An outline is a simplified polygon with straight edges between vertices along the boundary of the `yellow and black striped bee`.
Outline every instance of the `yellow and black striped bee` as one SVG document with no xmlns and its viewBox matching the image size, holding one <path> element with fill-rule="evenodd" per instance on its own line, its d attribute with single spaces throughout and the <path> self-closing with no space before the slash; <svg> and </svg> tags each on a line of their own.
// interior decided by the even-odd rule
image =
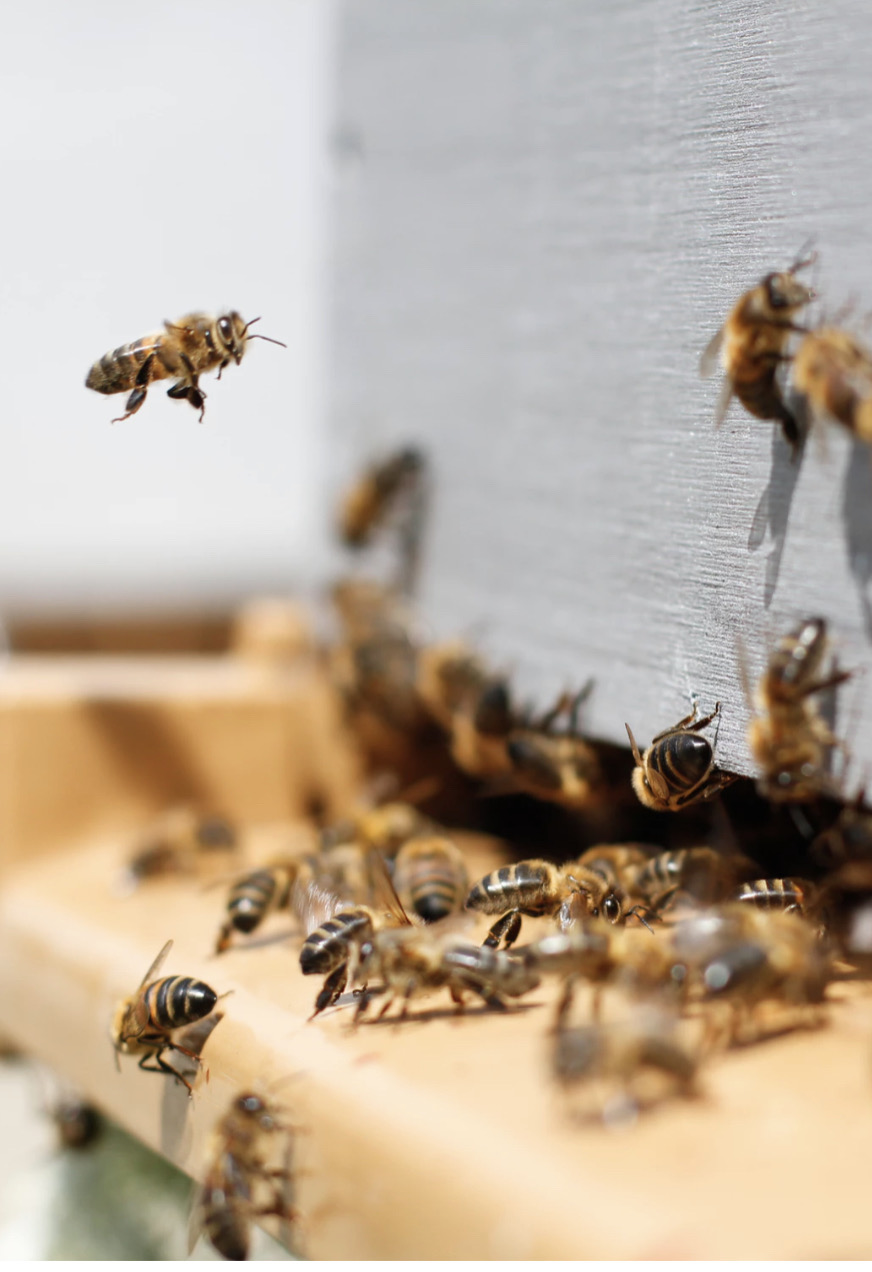
<svg viewBox="0 0 872 1272">
<path fill-rule="evenodd" d="M 819 911 L 824 899 L 820 887 L 808 880 L 790 877 L 784 878 L 758 879 L 742 883 L 733 893 L 734 900 L 754 905 L 761 909 L 775 911 L 807 917 Z"/>
<path fill-rule="evenodd" d="M 675 811 L 700 800 L 707 800 L 736 779 L 714 768 L 713 746 L 699 733 L 719 715 L 720 707 L 718 702 L 711 713 L 698 720 L 696 703 L 693 712 L 671 728 L 656 736 L 645 753 L 641 754 L 629 724 L 625 724 L 636 766 L 632 775 L 633 789 L 642 804 L 657 811 Z"/>
<path fill-rule="evenodd" d="M 216 954 L 226 951 L 230 946 L 234 931 L 248 936 L 255 931 L 270 913 L 289 907 L 294 884 L 306 863 L 301 859 L 277 862 L 251 871 L 232 885 L 227 900 L 227 916 L 219 932 L 215 949 Z"/>
<path fill-rule="evenodd" d="M 805 620 L 780 640 L 758 685 L 756 699 L 757 714 L 748 725 L 748 748 L 763 771 L 757 785 L 764 796 L 774 801 L 812 801 L 822 794 L 836 794 L 826 768 L 829 752 L 838 742 L 811 699 L 814 695 L 843 683 L 852 673 L 834 668 L 821 674 L 828 647 L 827 627 L 824 618 L 811 618 Z"/>
<path fill-rule="evenodd" d="M 796 390 L 802 395 L 814 414 L 834 419 L 860 440 L 872 443 L 872 352 L 850 333 L 833 326 L 807 333 L 798 347 L 793 366 L 793 383 Z"/>
<path fill-rule="evenodd" d="M 567 931 L 580 918 L 604 918 L 609 924 L 621 924 L 632 915 L 645 919 L 650 915 L 647 906 L 632 902 L 615 874 L 613 862 L 603 848 L 589 850 L 580 860 L 559 867 L 542 859 L 533 859 L 502 867 L 490 873 L 473 886 L 466 900 L 466 909 L 500 917 L 490 930 L 483 944 L 497 948 L 502 940 L 507 948 L 517 940 L 524 914 L 533 917 L 559 915 L 560 926 Z M 594 856 L 600 854 L 602 865 Z"/>
<path fill-rule="evenodd" d="M 436 922 L 462 910 L 469 884 L 466 866 L 462 852 L 452 840 L 442 835 L 431 834 L 418 836 L 407 840 L 400 849 L 395 859 L 393 882 L 403 904 L 427 923 Z"/>
<path fill-rule="evenodd" d="M 239 365 L 250 339 L 259 338 L 286 347 L 280 341 L 248 332 L 257 319 L 245 323 L 237 311 L 232 311 L 217 317 L 198 312 L 185 315 L 175 323 L 165 322 L 163 331 L 150 334 L 107 353 L 91 367 L 85 382 L 86 387 L 107 395 L 130 391 L 124 415 L 111 422 L 120 422 L 129 418 L 139 410 L 145 401 L 150 383 L 166 379 L 176 380 L 168 392 L 169 398 L 186 400 L 204 416 L 206 394 L 199 386 L 199 375 L 217 369 L 220 374 L 232 361 Z"/>
<path fill-rule="evenodd" d="M 709 343 L 701 358 L 700 371 L 703 376 L 712 375 L 720 362 L 725 372 L 725 385 L 716 413 L 716 427 L 722 423 L 733 395 L 737 397 L 748 412 L 758 419 L 779 421 L 786 440 L 797 454 L 801 440 L 801 430 L 795 414 L 787 405 L 778 378 L 779 370 L 791 360 L 787 349 L 793 333 L 805 334 L 807 329 L 795 323 L 796 316 L 815 296 L 814 291 L 797 280 L 796 274 L 813 263 L 817 256 L 813 254 L 803 259 L 801 255 L 787 271 L 770 273 L 756 286 L 742 295 L 731 310 L 723 326 Z"/>
<path fill-rule="evenodd" d="M 116 1053 L 140 1056 L 138 1067 L 146 1071 L 167 1073 L 177 1078 L 193 1094 L 192 1087 L 185 1077 L 163 1059 L 163 1053 L 168 1050 L 177 1051 L 199 1063 L 199 1058 L 193 1051 L 172 1040 L 173 1032 L 210 1016 L 218 1000 L 218 995 L 205 983 L 186 976 L 173 976 L 154 980 L 171 948 L 174 941 L 168 940 L 146 973 L 136 993 L 119 1003 L 110 1033 Z"/>
<path fill-rule="evenodd" d="M 514 729 L 505 740 L 505 749 L 511 768 L 512 779 L 519 789 L 541 799 L 555 802 L 570 808 L 587 808 L 599 802 L 604 793 L 603 776 L 597 754 L 592 746 L 581 737 L 579 730 L 579 709 L 591 690 L 592 682 L 588 682 L 576 695 L 561 695 L 555 705 L 538 721 Z M 566 731 L 557 731 L 557 722 L 565 714 L 567 721 Z"/>
<path fill-rule="evenodd" d="M 291 1130 L 270 1101 L 251 1091 L 236 1097 L 214 1132 L 212 1154 L 202 1186 L 196 1197 L 189 1236 L 190 1249 L 202 1231 L 216 1251 L 226 1259 L 243 1260 L 249 1257 L 252 1223 L 262 1217 L 275 1216 L 288 1221 L 296 1219 L 297 1213 L 288 1196 L 292 1178 L 286 1154 L 283 1166 L 271 1165 L 273 1144 L 281 1136 L 287 1143 Z"/>
<path fill-rule="evenodd" d="M 753 869 L 752 863 L 744 857 L 727 857 L 708 846 L 658 852 L 632 872 L 630 881 L 633 891 L 641 895 L 655 912 L 660 912 L 677 893 L 684 893 L 700 904 L 712 904 L 726 899 L 747 869 Z"/>
</svg>

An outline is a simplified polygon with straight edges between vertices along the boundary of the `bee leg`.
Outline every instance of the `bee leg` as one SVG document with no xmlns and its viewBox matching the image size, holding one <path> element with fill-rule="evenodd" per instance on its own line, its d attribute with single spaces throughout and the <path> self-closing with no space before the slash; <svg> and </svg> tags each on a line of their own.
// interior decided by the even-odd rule
<svg viewBox="0 0 872 1272">
<path fill-rule="evenodd" d="M 321 1012 L 336 1002 L 344 990 L 347 982 L 347 963 L 343 963 L 330 974 L 325 980 L 322 989 L 316 998 L 315 1011 L 310 1019 L 314 1019 Z"/>
<path fill-rule="evenodd" d="M 154 1053 L 146 1053 L 140 1060 L 138 1066 L 141 1070 L 148 1072 L 160 1072 L 172 1075 L 180 1081 L 188 1090 L 189 1098 L 193 1098 L 193 1088 L 184 1076 L 162 1059 L 162 1050 Z M 150 1066 L 145 1062 L 153 1058 L 157 1067 Z M 187 1051 L 188 1055 L 194 1054 Z M 173 1048 L 180 1050 L 182 1048 Z"/>
<path fill-rule="evenodd" d="M 484 947 L 498 948 L 502 939 L 506 940 L 504 948 L 508 949 L 517 939 L 520 932 L 522 921 L 521 913 L 517 910 L 511 910 L 493 925 L 483 943 Z"/>
<path fill-rule="evenodd" d="M 465 1010 L 465 1001 L 461 992 L 456 987 L 450 987 L 450 995 L 452 1000 L 456 1006 L 456 1014 L 459 1015 Z"/>
<path fill-rule="evenodd" d="M 214 954 L 219 954 L 226 951 L 230 947 L 233 928 L 232 921 L 228 920 L 221 928 L 217 939 Z"/>
<path fill-rule="evenodd" d="M 554 1019 L 553 1032 L 561 1032 L 574 1000 L 576 978 L 570 974 L 566 979 L 561 997 L 558 1003 Z"/>
</svg>

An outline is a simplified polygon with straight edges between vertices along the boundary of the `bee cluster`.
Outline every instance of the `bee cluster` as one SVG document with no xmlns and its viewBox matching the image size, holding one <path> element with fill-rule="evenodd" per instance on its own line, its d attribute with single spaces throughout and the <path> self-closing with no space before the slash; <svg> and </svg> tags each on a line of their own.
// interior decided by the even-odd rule
<svg viewBox="0 0 872 1272">
<path fill-rule="evenodd" d="M 356 1026 L 380 998 L 379 1017 L 398 1005 L 401 1022 L 418 996 L 446 989 L 459 1013 L 470 1000 L 496 1012 L 556 980 L 556 1006 L 544 1033 L 554 1082 L 583 1101 L 593 1091 L 592 1117 L 626 1116 L 670 1096 L 694 1096 L 704 1064 L 730 1046 L 825 1020 L 830 986 L 865 960 L 872 901 L 872 813 L 861 794 L 850 801 L 831 773 L 832 752 L 841 746 L 826 720 L 828 701 L 848 676 L 831 658 L 825 619 L 806 617 L 775 644 L 756 690 L 747 743 L 758 768 L 756 783 L 719 770 L 714 758 L 721 703 L 702 715 L 697 707 L 642 748 L 627 724 L 631 753 L 585 735 L 581 718 L 591 682 L 540 709 L 518 702 L 509 676 L 464 639 L 433 643 L 422 638 L 413 603 L 430 491 L 426 455 L 410 446 L 369 467 L 343 498 L 338 517 L 339 538 L 355 554 L 384 543 L 397 551 L 390 581 L 350 575 L 331 590 L 338 635 L 324 652 L 351 729 L 374 774 L 391 773 L 391 791 L 321 830 L 313 846 L 266 861 L 233 879 L 214 947 L 219 955 L 249 938 L 275 911 L 290 912 L 299 927 L 301 975 L 322 977 L 312 1015 L 351 1005 Z M 770 275 L 739 300 L 704 357 L 704 371 L 720 356 L 727 376 L 719 417 L 734 394 L 758 418 L 776 420 L 797 452 L 812 416 L 830 415 L 867 441 L 872 359 L 854 338 L 830 328 L 809 332 L 794 320 L 814 294 L 795 277 L 811 260 L 800 258 L 788 271 Z M 216 1131 L 213 1160 L 196 1206 L 202 1228 L 225 1257 L 246 1258 L 249 1224 L 261 1216 L 297 1217 L 289 1197 L 291 1169 L 270 1165 L 270 1145 L 292 1134 L 283 1112 L 263 1095 L 241 1093 Z M 158 977 L 170 940 L 131 997 L 120 1004 L 113 1027 L 115 1051 L 194 1088 L 167 1055 L 199 1061 L 181 1031 L 212 1016 L 220 995 L 191 976 Z M 166 873 L 198 874 L 215 852 L 235 853 L 236 831 L 223 818 L 178 808 L 148 829 L 124 873 L 128 891 Z M 109 361 L 127 369 L 106 393 L 131 388 L 128 416 L 140 407 L 150 380 L 179 372 L 162 341 L 116 351 Z M 505 862 L 475 881 L 458 830 L 497 829 L 505 843 Z M 183 396 L 202 409 L 195 368 L 184 364 Z M 525 916 L 549 925 L 526 945 L 518 944 Z M 787 364 L 794 366 L 790 392 L 781 380 Z M 577 1004 L 579 986 L 588 987 L 586 1010 Z"/>
</svg>

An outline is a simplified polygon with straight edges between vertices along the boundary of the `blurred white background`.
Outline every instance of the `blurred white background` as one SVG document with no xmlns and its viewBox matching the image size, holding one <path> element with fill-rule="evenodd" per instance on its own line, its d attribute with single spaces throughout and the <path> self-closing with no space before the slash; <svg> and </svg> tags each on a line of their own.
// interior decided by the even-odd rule
<svg viewBox="0 0 872 1272">
<path fill-rule="evenodd" d="M 324 0 L 209 0 L 123 5 L 101 0 L 70 6 L 59 0 L 36 0 L 5 9 L 0 55 L 0 176 L 3 192 L 0 244 L 0 339 L 4 369 L 0 479 L 0 611 L 138 604 L 219 604 L 260 587 L 281 587 L 311 575 L 319 548 L 320 419 L 323 383 L 322 296 L 333 10 Z M 251 344 L 242 365 L 203 379 L 209 402 L 203 424 L 186 402 L 172 402 L 157 385 L 137 416 L 116 425 L 125 396 L 106 397 L 84 389 L 85 374 L 100 355 L 196 308 L 220 313 L 232 308 L 264 319 L 257 330 L 287 342 L 287 351 L 262 342 Z"/>
</svg>

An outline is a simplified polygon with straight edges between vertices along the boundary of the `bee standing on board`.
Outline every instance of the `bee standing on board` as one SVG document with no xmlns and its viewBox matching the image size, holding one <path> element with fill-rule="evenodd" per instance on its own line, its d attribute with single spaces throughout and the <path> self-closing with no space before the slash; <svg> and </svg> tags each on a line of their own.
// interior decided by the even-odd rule
<svg viewBox="0 0 872 1272">
<path fill-rule="evenodd" d="M 132 891 L 144 880 L 171 874 L 194 874 L 204 854 L 236 850 L 238 840 L 235 828 L 223 817 L 216 815 L 202 815 L 187 807 L 177 807 L 170 810 L 155 821 L 140 837 L 136 852 L 127 864 L 122 880 L 123 890 Z"/>
<path fill-rule="evenodd" d="M 780 640 L 759 683 L 756 696 L 757 714 L 748 725 L 748 742 L 751 753 L 763 771 L 757 785 L 764 796 L 774 801 L 809 802 L 821 795 L 834 793 L 826 768 L 828 753 L 838 742 L 810 699 L 814 695 L 843 683 L 852 673 L 837 670 L 821 675 L 828 645 L 826 622 L 821 618 L 806 619 Z"/>
<path fill-rule="evenodd" d="M 466 943 L 456 934 L 435 933 L 433 929 L 417 929 L 405 927 L 378 930 L 361 943 L 357 975 L 365 982 L 375 977 L 386 987 L 389 997 L 378 1016 L 383 1017 L 397 999 L 403 1001 L 401 1019 L 405 1018 L 408 1001 L 414 996 L 440 988 L 447 988 L 459 1009 L 463 1009 L 465 993 L 474 993 L 492 1008 L 505 1009 L 505 997 L 519 997 L 535 989 L 539 983 L 539 975 L 521 959 L 508 952 Z M 355 1022 L 366 1012 L 371 996 L 364 991 L 358 1001 Z"/>
<path fill-rule="evenodd" d="M 609 924 L 620 924 L 633 914 L 644 919 L 649 913 L 646 906 L 632 903 L 611 869 L 589 863 L 583 858 L 560 867 L 544 860 L 534 859 L 503 867 L 487 875 L 472 888 L 466 900 L 466 909 L 501 916 L 491 928 L 483 944 L 497 948 L 502 940 L 507 948 L 517 940 L 524 914 L 532 917 L 560 915 L 561 927 L 569 928 L 581 917 L 604 918 Z"/>
<path fill-rule="evenodd" d="M 795 455 L 799 450 L 801 434 L 797 419 L 786 404 L 778 379 L 779 368 L 790 360 L 788 346 L 793 333 L 805 334 L 807 329 L 795 323 L 796 316 L 815 296 L 814 291 L 797 280 L 796 274 L 813 263 L 817 256 L 813 254 L 804 259 L 800 258 L 786 271 L 767 274 L 759 284 L 742 295 L 730 312 L 723 326 L 702 354 L 700 369 L 702 376 L 712 375 L 720 362 L 727 377 L 716 415 L 716 427 L 722 423 L 732 397 L 736 395 L 749 413 L 760 419 L 778 421 Z"/>
<path fill-rule="evenodd" d="M 469 887 L 467 870 L 462 852 L 452 840 L 443 835 L 419 835 L 406 841 L 400 849 L 395 860 L 393 882 L 403 904 L 427 923 L 435 922 L 461 910 Z"/>
<path fill-rule="evenodd" d="M 130 391 L 124 415 L 111 422 L 121 422 L 136 413 L 145 401 L 151 382 L 167 379 L 176 380 L 166 394 L 173 399 L 185 399 L 204 416 L 206 394 L 199 386 L 199 375 L 217 369 L 220 374 L 231 361 L 240 364 L 249 340 L 259 338 L 285 347 L 281 341 L 248 332 L 258 318 L 246 323 L 236 311 L 216 317 L 201 313 L 187 314 L 176 323 L 165 322 L 163 331 L 147 335 L 107 353 L 91 367 L 85 382 L 86 387 L 107 395 Z"/>
<path fill-rule="evenodd" d="M 270 1167 L 273 1144 L 278 1137 L 288 1137 L 290 1132 L 271 1103 L 257 1094 L 246 1092 L 235 1099 L 215 1130 L 211 1157 L 202 1186 L 197 1195 L 193 1212 L 189 1244 L 191 1249 L 202 1231 L 216 1251 L 226 1259 L 243 1260 L 249 1257 L 252 1223 L 261 1217 L 274 1216 L 290 1221 L 297 1217 L 287 1195 L 291 1181 L 290 1167 Z"/>
<path fill-rule="evenodd" d="M 512 777 L 517 788 L 539 798 L 559 803 L 570 808 L 586 808 L 598 802 L 603 794 L 603 775 L 595 750 L 579 735 L 578 718 L 581 705 L 591 691 L 592 682 L 588 682 L 575 696 L 562 695 L 555 706 L 537 723 L 513 730 L 506 741 L 505 747 L 511 768 Z M 568 724 L 566 732 L 555 732 L 556 722 L 566 712 Z"/>
<path fill-rule="evenodd" d="M 832 327 L 809 332 L 800 343 L 793 363 L 793 385 L 810 406 L 814 414 L 833 418 L 860 440 L 872 443 L 872 353 L 848 332 Z"/>
<path fill-rule="evenodd" d="M 635 893 L 641 895 L 655 912 L 659 912 L 679 893 L 686 894 L 696 902 L 707 905 L 726 899 L 746 870 L 755 868 L 745 857 L 727 857 L 708 846 L 659 852 L 631 872 L 629 883 Z"/>
<path fill-rule="evenodd" d="M 300 873 L 305 867 L 303 860 L 286 860 L 256 869 L 237 880 L 231 887 L 226 904 L 227 916 L 219 932 L 215 949 L 216 954 L 226 951 L 230 946 L 234 932 L 248 935 L 255 931 L 269 914 L 288 907 L 291 899 L 292 889 Z"/>
<path fill-rule="evenodd" d="M 154 980 L 174 942 L 168 940 L 146 973 L 136 993 L 121 1002 L 117 1009 L 111 1031 L 112 1041 L 117 1053 L 140 1056 L 138 1067 L 146 1071 L 167 1073 L 175 1077 L 193 1094 L 191 1084 L 161 1057 L 166 1050 L 176 1051 L 200 1063 L 197 1054 L 174 1041 L 171 1035 L 177 1030 L 204 1019 L 212 1012 L 218 1000 L 217 994 L 207 985 L 190 977 L 176 976 Z"/>
<path fill-rule="evenodd" d="M 707 800 L 733 781 L 734 777 L 714 769 L 713 746 L 699 733 L 719 715 L 720 703 L 709 715 L 697 720 L 697 708 L 695 702 L 693 712 L 671 728 L 656 736 L 642 756 L 630 727 L 625 723 L 636 765 L 632 775 L 632 786 L 641 803 L 657 811 L 675 811 L 700 800 Z"/>
</svg>

